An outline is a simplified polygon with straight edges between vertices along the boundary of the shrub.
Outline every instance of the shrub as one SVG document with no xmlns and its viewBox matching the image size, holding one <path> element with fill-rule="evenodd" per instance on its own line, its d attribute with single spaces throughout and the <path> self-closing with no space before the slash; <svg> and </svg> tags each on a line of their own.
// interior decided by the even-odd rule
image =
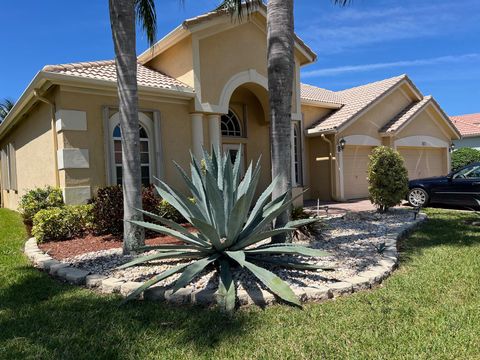
<svg viewBox="0 0 480 360">
<path fill-rule="evenodd" d="M 38 188 L 29 190 L 26 194 L 21 197 L 19 206 L 19 210 L 23 217 L 24 222 L 28 225 L 32 225 L 33 218 L 40 210 L 55 207 L 60 207 L 64 206 L 63 196 L 60 189 L 49 186 L 42 188 Z"/>
<path fill-rule="evenodd" d="M 123 219 L 124 215 L 123 208 L 123 196 L 122 187 L 118 185 L 103 188 L 98 190 L 96 198 L 93 201 L 93 209 L 95 228 L 96 234 L 111 234 L 119 236 L 123 235 Z M 143 210 L 159 215 L 176 222 L 184 222 L 185 220 L 179 212 L 166 201 L 161 199 L 153 186 L 142 188 L 142 204 Z"/>
<path fill-rule="evenodd" d="M 405 167 L 403 159 L 398 152 L 388 147 L 381 146 L 374 149 L 371 154 L 368 169 L 369 192 L 372 203 L 378 207 L 380 212 L 385 212 L 391 207 L 400 204 L 405 197 L 408 191 L 408 173 Z"/>
<path fill-rule="evenodd" d="M 123 235 L 123 196 L 122 187 L 118 185 L 115 186 L 109 186 L 98 190 L 97 195 L 93 201 L 93 214 L 95 227 L 94 231 L 99 234 L 104 234 Z"/>
<path fill-rule="evenodd" d="M 465 166 L 475 162 L 480 162 L 480 150 L 469 148 L 462 148 L 454 151 L 451 156 L 452 170 L 453 172 Z"/>
<path fill-rule="evenodd" d="M 172 221 L 156 215 L 148 215 L 160 224 L 133 221 L 138 225 L 156 232 L 173 236 L 184 243 L 180 245 L 165 245 L 141 247 L 140 251 L 156 250 L 156 252 L 133 260 L 119 267 L 120 269 L 163 259 L 185 259 L 166 271 L 153 277 L 130 294 L 125 301 L 135 298 L 149 287 L 175 274 L 180 274 L 173 285 L 173 293 L 187 285 L 204 270 L 218 271 L 219 282 L 217 296 L 218 304 L 224 309 L 230 311 L 235 308 L 236 286 L 232 272 L 240 267 L 249 271 L 270 291 L 288 303 L 300 306 L 300 300 L 285 281 L 262 266 L 273 265 L 286 268 L 316 270 L 322 269 L 321 265 L 310 264 L 301 260 L 307 257 L 319 257 L 329 255 L 319 250 L 297 245 L 283 244 L 261 243 L 275 235 L 291 233 L 294 229 L 317 221 L 317 219 L 307 219 L 291 221 L 282 228 L 270 229 L 273 220 L 289 207 L 294 199 L 290 199 L 287 193 L 273 199 L 271 195 L 278 181 L 277 177 L 253 204 L 260 171 L 259 163 L 254 167 L 251 163 L 242 180 L 240 166 L 242 154 L 238 154 L 233 167 L 229 156 L 213 153 L 212 157 L 206 160 L 204 177 L 198 163 L 191 162 L 192 180 L 185 177 L 185 181 L 195 201 L 193 202 L 161 181 L 157 189 L 158 193 L 175 207 L 198 232 L 192 233 Z"/>
<path fill-rule="evenodd" d="M 86 232 L 90 231 L 93 225 L 93 205 L 75 205 L 73 206 L 69 206 L 50 208 L 41 210 L 34 216 L 33 221 L 32 235 L 40 242 L 51 240 L 63 240 L 84 235 Z"/>
</svg>

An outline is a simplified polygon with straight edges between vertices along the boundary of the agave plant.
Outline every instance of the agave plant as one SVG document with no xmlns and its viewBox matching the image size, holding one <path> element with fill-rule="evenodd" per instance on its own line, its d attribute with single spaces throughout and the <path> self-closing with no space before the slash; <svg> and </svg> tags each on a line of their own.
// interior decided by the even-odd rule
<svg viewBox="0 0 480 360">
<path fill-rule="evenodd" d="M 175 162 L 194 200 L 194 201 L 160 180 L 156 188 L 160 196 L 174 206 L 198 232 L 191 233 L 177 223 L 146 211 L 141 211 L 147 216 L 155 220 L 157 224 L 139 221 L 133 222 L 147 229 L 175 237 L 184 244 L 141 247 L 141 251 L 157 250 L 155 253 L 139 257 L 119 267 L 126 268 L 158 259 L 186 259 L 170 269 L 153 277 L 128 296 L 124 302 L 134 298 L 153 285 L 177 273 L 182 273 L 174 283 L 173 293 L 187 285 L 206 268 L 219 269 L 219 286 L 217 294 L 217 300 L 220 306 L 227 310 L 233 310 L 235 306 L 235 287 L 231 269 L 239 266 L 248 270 L 266 286 L 271 292 L 288 303 L 300 306 L 300 302 L 288 284 L 270 271 L 260 266 L 265 264 L 304 270 L 320 270 L 320 266 L 308 263 L 291 256 L 314 257 L 327 256 L 325 252 L 310 248 L 291 244 L 272 244 L 265 240 L 277 234 L 289 233 L 300 227 L 318 220 L 314 219 L 303 219 L 289 222 L 285 227 L 272 229 L 271 223 L 294 201 L 286 193 L 276 199 L 271 199 L 272 192 L 277 182 L 275 178 L 253 205 L 256 190 L 260 175 L 259 161 L 254 168 L 251 162 L 242 179 L 241 172 L 241 151 L 237 156 L 233 165 L 229 154 L 212 151 L 211 155 L 204 151 L 204 167 L 200 166 L 193 156 L 190 165 L 191 177 Z"/>
</svg>

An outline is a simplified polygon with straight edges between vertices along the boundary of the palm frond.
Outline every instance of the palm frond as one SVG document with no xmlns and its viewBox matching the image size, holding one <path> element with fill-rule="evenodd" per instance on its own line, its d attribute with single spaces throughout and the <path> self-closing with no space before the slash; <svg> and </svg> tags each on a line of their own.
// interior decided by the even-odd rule
<svg viewBox="0 0 480 360">
<path fill-rule="evenodd" d="M 135 5 L 136 17 L 137 21 L 142 28 L 146 35 L 150 46 L 154 44 L 156 40 L 157 26 L 157 18 L 154 0 L 135 0 Z"/>
<path fill-rule="evenodd" d="M 14 101 L 13 101 L 9 99 L 5 99 L 0 102 L 0 122 L 2 122 L 6 117 L 10 111 L 14 106 L 15 105 Z"/>
<path fill-rule="evenodd" d="M 226 11 L 232 15 L 232 16 L 236 15 L 239 20 L 242 20 L 244 13 L 248 16 L 259 6 L 263 5 L 263 0 L 224 0 L 216 9 L 216 11 L 222 10 Z"/>
</svg>

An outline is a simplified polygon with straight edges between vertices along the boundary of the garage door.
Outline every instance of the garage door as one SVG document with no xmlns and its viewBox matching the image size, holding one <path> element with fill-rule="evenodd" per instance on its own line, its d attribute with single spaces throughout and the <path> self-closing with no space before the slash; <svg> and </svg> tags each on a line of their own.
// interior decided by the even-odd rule
<svg viewBox="0 0 480 360">
<path fill-rule="evenodd" d="M 409 179 L 415 179 L 427 177 L 447 175 L 447 150 L 444 148 L 420 148 L 398 147 L 397 149 L 404 159 L 407 170 L 409 175 Z"/>
<path fill-rule="evenodd" d="M 343 153 L 344 175 L 344 191 L 346 199 L 351 199 L 368 197 L 368 191 L 367 172 L 369 160 L 368 156 L 369 156 L 373 148 L 369 146 L 346 146 Z"/>
</svg>

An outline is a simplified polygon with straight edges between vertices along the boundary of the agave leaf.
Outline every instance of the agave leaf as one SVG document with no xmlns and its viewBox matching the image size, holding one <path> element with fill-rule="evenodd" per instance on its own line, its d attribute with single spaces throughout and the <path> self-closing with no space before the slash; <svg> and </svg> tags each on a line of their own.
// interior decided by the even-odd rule
<svg viewBox="0 0 480 360">
<path fill-rule="evenodd" d="M 195 235 L 189 236 L 185 235 L 177 231 L 164 226 L 159 225 L 142 221 L 131 221 L 131 223 L 135 224 L 142 227 L 159 233 L 169 235 L 174 237 L 189 244 L 193 245 L 197 245 L 202 248 L 206 249 L 210 247 L 210 244 L 194 236 Z"/>
<path fill-rule="evenodd" d="M 218 235 L 217 229 L 209 224 L 204 222 L 204 221 L 198 219 L 192 218 L 191 221 L 194 226 L 206 237 L 213 246 L 216 249 L 220 249 L 222 245 L 219 234 Z"/>
<path fill-rule="evenodd" d="M 264 284 L 268 288 L 275 294 L 284 300 L 290 303 L 301 307 L 300 301 L 288 284 L 281 279 L 275 274 L 248 261 L 244 261 L 244 266 Z"/>
<path fill-rule="evenodd" d="M 218 188 L 216 184 L 216 180 L 207 171 L 206 176 L 206 191 L 210 204 L 211 211 L 213 216 L 215 220 L 215 225 L 219 233 L 220 237 L 225 237 L 225 224 L 224 201 L 222 196 L 222 192 Z"/>
<path fill-rule="evenodd" d="M 233 250 L 237 250 L 245 248 L 258 242 L 271 237 L 282 234 L 292 232 L 295 228 L 280 228 L 267 231 L 259 232 L 242 239 L 243 240 L 239 241 L 230 248 Z"/>
<path fill-rule="evenodd" d="M 212 158 L 214 155 L 212 151 L 212 155 L 209 154 L 205 148 L 203 148 L 203 159 L 205 163 L 205 171 L 208 172 L 212 173 L 216 173 L 216 170 L 214 170 L 214 165 L 212 159 Z M 215 162 L 216 164 L 216 159 Z"/>
<path fill-rule="evenodd" d="M 233 169 L 233 182 L 234 186 L 235 196 L 236 197 L 237 188 L 241 178 L 241 163 L 243 159 L 243 146 L 240 144 L 235 161 Z"/>
<path fill-rule="evenodd" d="M 116 268 L 118 270 L 127 268 L 132 267 L 139 264 L 148 262 L 154 260 L 174 258 L 190 258 L 195 259 L 204 256 L 208 254 L 197 251 L 189 251 L 191 252 L 183 251 L 172 251 L 170 252 L 162 252 L 145 256 L 139 257 L 131 261 Z"/>
<path fill-rule="evenodd" d="M 306 262 L 284 260 L 281 258 L 275 258 L 270 256 L 268 257 L 261 257 L 252 255 L 248 255 L 247 258 L 250 261 L 254 261 L 259 262 L 276 265 L 287 268 L 302 270 L 307 270 L 316 271 L 320 270 L 325 271 L 331 271 L 336 269 L 333 267 L 327 267 L 320 265 L 305 263 Z"/>
<path fill-rule="evenodd" d="M 198 199 L 202 198 L 201 197 L 199 190 L 199 188 L 195 186 L 191 179 L 188 176 L 183 168 L 175 161 L 173 161 L 174 164 L 177 169 L 181 175 L 192 195 Z"/>
<path fill-rule="evenodd" d="M 277 184 L 278 180 L 278 176 L 276 177 L 275 177 L 271 183 L 260 196 L 257 201 L 246 223 L 245 227 L 247 227 L 251 224 L 253 220 L 259 216 L 261 216 L 262 210 L 265 204 L 268 200 Z"/>
<path fill-rule="evenodd" d="M 242 251 L 226 251 L 225 253 L 231 258 L 236 261 L 239 265 L 243 267 L 245 264 L 245 253 Z"/>
<path fill-rule="evenodd" d="M 204 214 L 200 211 L 198 209 L 188 198 L 178 191 L 170 187 L 162 181 L 159 181 L 159 185 L 155 186 L 160 196 L 170 203 L 173 206 L 189 221 L 191 217 L 205 218 Z"/>
<path fill-rule="evenodd" d="M 219 261 L 220 274 L 219 278 L 218 297 L 218 302 L 221 307 L 227 311 L 233 311 L 235 307 L 235 285 L 233 280 L 231 271 L 229 261 L 223 258 L 222 257 Z"/>
<path fill-rule="evenodd" d="M 251 184 L 253 170 L 252 167 L 253 165 L 251 161 L 244 176 L 239 185 L 237 189 L 237 199 L 243 195 L 244 195 L 249 186 L 250 182 Z"/>
<path fill-rule="evenodd" d="M 236 202 L 234 207 L 232 210 L 228 220 L 226 236 L 227 239 L 226 246 L 227 247 L 231 246 L 235 242 L 239 235 L 245 220 L 247 214 L 249 209 L 247 199 L 245 195 Z"/>
<path fill-rule="evenodd" d="M 224 169 L 227 158 L 226 156 L 222 156 L 222 154 L 218 148 L 217 149 L 216 153 L 217 165 L 217 172 L 216 177 L 217 181 L 217 185 L 220 191 L 223 191 L 223 185 Z"/>
<path fill-rule="evenodd" d="M 138 288 L 129 294 L 119 305 L 122 305 L 131 300 L 135 298 L 148 288 L 165 279 L 183 270 L 188 264 L 182 264 L 175 267 L 165 271 L 162 273 L 153 277 Z"/>
<path fill-rule="evenodd" d="M 297 228 L 314 223 L 318 222 L 321 220 L 318 218 L 310 218 L 306 219 L 301 219 L 288 222 L 285 226 L 288 227 Z"/>
<path fill-rule="evenodd" d="M 296 245 L 284 246 L 276 246 L 276 244 L 271 246 L 255 249 L 251 249 L 245 250 L 245 254 L 293 254 L 314 257 L 321 257 L 330 256 L 330 254 L 324 251 L 303 246 Z"/>
<path fill-rule="evenodd" d="M 166 245 L 145 246 L 140 247 L 135 249 L 137 251 L 142 251 L 144 252 L 153 250 L 162 251 L 174 251 L 195 250 L 200 250 L 204 251 L 205 249 L 190 245 L 184 245 L 164 244 Z"/>
<path fill-rule="evenodd" d="M 228 225 L 228 221 L 235 203 L 236 198 L 234 198 L 235 190 L 234 192 L 233 177 L 233 170 L 231 160 L 230 153 L 226 153 L 226 160 L 224 168 L 223 185 L 224 212 L 224 216 L 226 220 L 225 223 L 226 227 L 225 232 L 227 235 Z"/>
<path fill-rule="evenodd" d="M 136 209 L 136 210 L 149 217 L 160 222 L 168 227 L 173 229 L 190 238 L 195 241 L 198 241 L 198 238 L 187 230 L 187 229 L 173 221 L 170 220 L 153 213 L 140 209 Z"/>
<path fill-rule="evenodd" d="M 186 267 L 182 274 L 179 278 L 175 283 L 175 285 L 173 289 L 173 293 L 177 292 L 181 288 L 185 286 L 191 282 L 205 267 L 217 259 L 221 255 L 217 253 L 210 256 L 194 262 L 194 263 Z"/>
</svg>

